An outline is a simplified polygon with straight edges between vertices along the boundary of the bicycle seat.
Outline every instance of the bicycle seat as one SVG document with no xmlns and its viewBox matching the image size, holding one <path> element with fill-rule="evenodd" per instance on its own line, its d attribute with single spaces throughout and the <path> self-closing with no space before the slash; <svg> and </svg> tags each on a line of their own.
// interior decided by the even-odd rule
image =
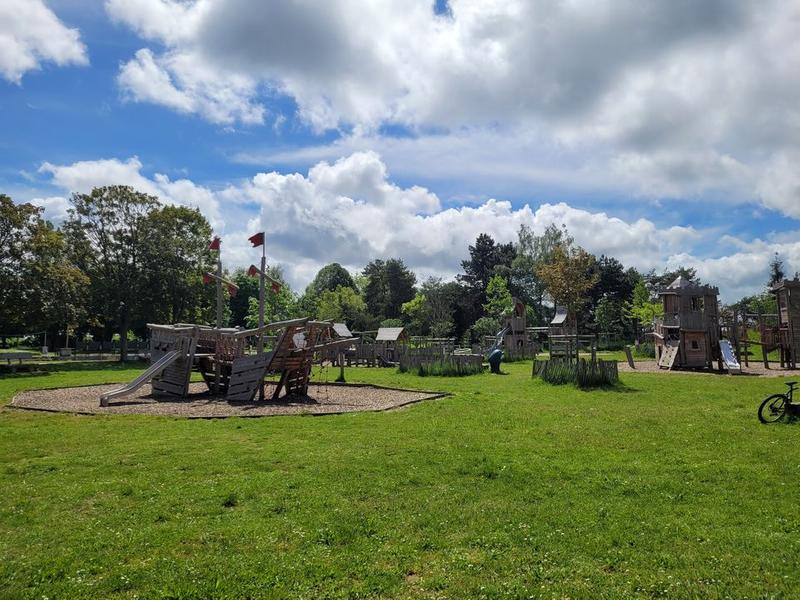
<svg viewBox="0 0 800 600">
<path fill-rule="evenodd" d="M 785 383 L 788 387 L 793 388 L 798 385 L 798 382 L 796 381 L 793 381 L 789 382 L 785 382 Z"/>
</svg>

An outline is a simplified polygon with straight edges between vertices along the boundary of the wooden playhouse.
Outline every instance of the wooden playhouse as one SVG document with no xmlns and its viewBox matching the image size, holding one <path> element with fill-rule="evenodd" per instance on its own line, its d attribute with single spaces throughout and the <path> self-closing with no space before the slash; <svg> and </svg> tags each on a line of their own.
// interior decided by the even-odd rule
<svg viewBox="0 0 800 600">
<path fill-rule="evenodd" d="M 664 315 L 654 323 L 654 338 L 658 363 L 662 368 L 713 368 L 713 363 L 721 361 L 720 346 L 720 331 L 718 301 L 719 290 L 715 287 L 695 284 L 683 277 L 679 277 L 659 292 L 664 307 Z"/>
</svg>

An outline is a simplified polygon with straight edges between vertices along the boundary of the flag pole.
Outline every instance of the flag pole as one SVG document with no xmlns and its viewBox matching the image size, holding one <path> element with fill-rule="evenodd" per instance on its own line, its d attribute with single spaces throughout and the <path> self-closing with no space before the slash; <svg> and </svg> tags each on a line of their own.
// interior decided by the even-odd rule
<svg viewBox="0 0 800 600">
<path fill-rule="evenodd" d="M 266 260 L 266 241 L 264 238 L 262 245 L 262 254 L 260 267 L 259 288 L 259 328 L 263 328 L 265 324 L 265 282 Z M 263 330 L 258 337 L 258 354 L 263 354 Z M 262 379 L 259 388 L 259 401 L 263 401 L 265 396 L 264 383 Z M 265 239 L 265 232 L 262 234 Z"/>
</svg>

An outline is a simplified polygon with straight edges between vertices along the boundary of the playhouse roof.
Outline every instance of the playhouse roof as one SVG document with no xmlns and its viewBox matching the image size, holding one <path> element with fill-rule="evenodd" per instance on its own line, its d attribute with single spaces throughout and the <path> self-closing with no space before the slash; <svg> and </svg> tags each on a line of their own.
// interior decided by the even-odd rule
<svg viewBox="0 0 800 600">
<path fill-rule="evenodd" d="M 682 276 L 678 276 L 666 289 L 681 289 L 693 286 L 692 282 Z"/>
<path fill-rule="evenodd" d="M 688 295 L 692 296 L 711 295 L 715 296 L 719 294 L 718 288 L 711 286 L 697 284 L 682 276 L 678 276 L 674 281 L 665 288 L 661 288 L 660 294 L 665 294 Z"/>
<path fill-rule="evenodd" d="M 375 340 L 378 341 L 396 341 L 403 337 L 404 337 L 404 327 L 381 327 L 378 331 Z"/>
<path fill-rule="evenodd" d="M 566 307 L 557 307 L 555 316 L 553 318 L 550 324 L 553 325 L 562 325 L 566 322 L 568 314 Z"/>
<path fill-rule="evenodd" d="M 345 338 L 349 338 L 353 336 L 346 324 L 342 323 L 334 323 L 332 327 L 335 333 L 340 337 Z"/>
</svg>

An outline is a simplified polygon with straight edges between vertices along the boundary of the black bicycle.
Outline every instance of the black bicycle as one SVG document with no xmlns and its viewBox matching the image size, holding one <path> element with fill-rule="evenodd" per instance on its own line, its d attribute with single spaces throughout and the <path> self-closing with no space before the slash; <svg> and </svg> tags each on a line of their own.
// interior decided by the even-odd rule
<svg viewBox="0 0 800 600">
<path fill-rule="evenodd" d="M 793 409 L 799 405 L 792 403 L 793 391 L 799 382 L 786 382 L 788 389 L 787 393 L 783 394 L 775 394 L 765 399 L 761 404 L 758 411 L 759 420 L 763 423 L 773 423 L 779 421 L 789 412 L 795 412 Z"/>
</svg>

